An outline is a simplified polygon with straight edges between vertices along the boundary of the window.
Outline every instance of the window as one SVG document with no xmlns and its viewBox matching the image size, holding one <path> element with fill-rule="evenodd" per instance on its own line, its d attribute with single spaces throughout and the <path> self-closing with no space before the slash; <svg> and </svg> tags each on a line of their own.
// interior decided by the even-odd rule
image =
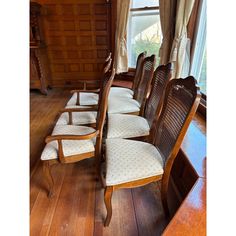
<svg viewBox="0 0 236 236">
<path fill-rule="evenodd" d="M 155 54 L 157 59 L 156 65 L 160 64 L 159 63 L 159 59 L 158 55 L 160 46 L 161 46 L 162 36 L 160 21 L 159 10 L 159 2 L 156 0 L 131 0 L 131 7 L 129 17 L 128 28 L 127 43 L 128 49 L 128 63 L 129 67 L 135 67 L 137 58 L 140 53 L 147 50 L 147 55 Z"/>
<path fill-rule="evenodd" d="M 192 75 L 198 80 L 201 92 L 205 94 L 206 94 L 206 63 L 207 59 L 206 46 L 206 0 L 201 0 L 201 4 L 199 10 L 200 8 L 198 19 L 197 29 L 196 33 L 197 33 L 194 41 L 193 44 L 194 49 L 192 63 L 190 73 Z"/>
</svg>

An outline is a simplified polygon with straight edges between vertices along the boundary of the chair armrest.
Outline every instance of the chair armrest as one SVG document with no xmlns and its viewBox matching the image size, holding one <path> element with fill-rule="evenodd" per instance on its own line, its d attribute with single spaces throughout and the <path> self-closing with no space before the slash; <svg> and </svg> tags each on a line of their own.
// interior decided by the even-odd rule
<svg viewBox="0 0 236 236">
<path fill-rule="evenodd" d="M 98 109 L 97 105 L 96 107 L 83 108 L 77 107 L 79 108 L 65 108 L 60 110 L 61 113 L 68 112 L 81 112 L 92 111 L 96 112 Z"/>
<path fill-rule="evenodd" d="M 84 140 L 91 139 L 95 137 L 99 134 L 99 131 L 97 130 L 92 133 L 91 133 L 84 135 L 72 135 L 68 134 L 64 135 L 55 135 L 47 136 L 45 140 L 46 143 L 48 143 L 52 141 L 53 141 L 57 140 L 55 141 L 68 140 Z"/>
<path fill-rule="evenodd" d="M 99 93 L 100 91 L 100 89 L 95 89 L 97 90 L 71 90 L 70 93 L 77 93 L 75 92 L 79 93 L 81 92 L 84 93 Z"/>
</svg>

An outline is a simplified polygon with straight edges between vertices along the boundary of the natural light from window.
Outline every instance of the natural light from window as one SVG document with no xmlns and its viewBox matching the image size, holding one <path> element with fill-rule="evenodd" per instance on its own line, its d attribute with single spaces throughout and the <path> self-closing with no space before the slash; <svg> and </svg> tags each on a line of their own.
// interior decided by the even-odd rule
<svg viewBox="0 0 236 236">
<path fill-rule="evenodd" d="M 159 63 L 159 59 L 158 55 L 162 39 L 162 35 L 160 22 L 159 9 L 158 10 L 159 2 L 156 0 L 142 0 L 144 1 L 137 0 L 133 0 L 131 4 L 131 8 L 129 18 L 127 42 L 128 40 L 128 55 L 129 67 L 134 68 L 136 65 L 136 61 L 138 56 L 141 52 L 146 51 L 148 56 L 154 54 L 155 54 L 157 60 L 156 65 L 160 64 Z"/>
</svg>

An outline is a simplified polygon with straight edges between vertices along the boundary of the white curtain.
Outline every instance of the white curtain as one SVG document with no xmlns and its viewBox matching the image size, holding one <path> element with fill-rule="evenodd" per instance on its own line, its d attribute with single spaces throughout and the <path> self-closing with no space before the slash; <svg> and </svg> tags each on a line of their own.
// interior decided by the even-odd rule
<svg viewBox="0 0 236 236">
<path fill-rule="evenodd" d="M 171 46 L 173 38 L 173 36 L 174 28 L 175 28 L 173 23 L 176 9 L 176 5 L 175 1 L 171 0 L 159 0 L 159 4 L 160 18 L 162 33 L 163 37 L 161 46 L 159 52 L 160 60 L 160 64 L 166 64 L 169 62 L 169 58 Z"/>
<path fill-rule="evenodd" d="M 187 25 L 193 8 L 194 2 L 196 0 L 178 0 L 177 7 L 176 21 L 175 28 L 175 37 L 173 41 L 172 48 L 170 56 L 170 61 L 173 62 L 174 68 L 173 67 L 172 77 L 176 78 L 183 77 L 189 74 L 190 60 L 190 41 L 187 37 Z"/>
<path fill-rule="evenodd" d="M 128 71 L 128 62 L 127 47 L 126 36 L 127 30 L 127 26 L 130 8 L 130 0 L 117 0 L 117 14 L 116 33 L 115 44 L 114 63 L 114 67 L 117 74 Z"/>
</svg>

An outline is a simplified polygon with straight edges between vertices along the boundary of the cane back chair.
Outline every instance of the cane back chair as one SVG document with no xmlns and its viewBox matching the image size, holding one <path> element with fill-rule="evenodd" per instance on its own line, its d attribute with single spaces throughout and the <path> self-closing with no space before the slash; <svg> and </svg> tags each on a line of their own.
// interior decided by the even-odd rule
<svg viewBox="0 0 236 236">
<path fill-rule="evenodd" d="M 162 110 L 160 114 L 157 118 L 151 132 L 152 138 L 149 143 L 145 142 L 123 139 L 106 139 L 106 159 L 104 171 L 102 173 L 103 183 L 105 187 L 105 191 L 104 198 L 107 211 L 107 216 L 105 222 L 105 226 L 108 226 L 110 222 L 112 214 L 112 209 L 111 200 L 113 191 L 122 188 L 132 188 L 141 186 L 161 180 L 161 197 L 165 213 L 168 215 L 167 195 L 167 191 L 171 168 L 175 158 L 179 150 L 182 141 L 186 133 L 188 127 L 197 109 L 200 99 L 200 92 L 198 87 L 194 78 L 191 76 L 185 79 L 174 79 L 170 81 L 167 87 Z"/>
<path fill-rule="evenodd" d="M 143 61 L 146 56 L 147 52 L 145 51 L 141 53 L 140 53 L 137 58 L 135 74 L 134 73 L 134 78 L 132 86 L 132 89 L 121 87 L 111 87 L 109 96 L 112 97 L 117 96 L 122 97 L 133 98 L 134 92 L 137 88 L 141 76 L 140 71 L 141 73 L 141 66 Z"/>
<path fill-rule="evenodd" d="M 166 64 L 168 65 L 162 65 L 157 67 L 154 73 L 153 78 L 151 91 L 146 103 L 143 117 L 141 116 L 125 114 L 109 114 L 108 121 L 107 138 L 130 138 L 141 139 L 146 138 L 149 134 L 150 129 L 152 126 L 154 119 L 159 113 L 161 109 L 163 101 L 165 89 L 170 79 L 171 63 Z"/>
<path fill-rule="evenodd" d="M 143 115 L 143 112 L 147 97 L 150 91 L 150 87 L 152 80 L 154 71 L 154 67 L 156 58 L 155 55 L 153 55 L 149 57 L 146 57 L 143 61 L 141 65 L 140 74 L 140 79 L 138 83 L 138 85 L 134 92 L 134 98 L 121 97 L 115 96 L 109 97 L 108 106 L 108 113 L 111 114 L 119 114 L 121 113 L 126 114 L 130 114 Z"/>
</svg>

